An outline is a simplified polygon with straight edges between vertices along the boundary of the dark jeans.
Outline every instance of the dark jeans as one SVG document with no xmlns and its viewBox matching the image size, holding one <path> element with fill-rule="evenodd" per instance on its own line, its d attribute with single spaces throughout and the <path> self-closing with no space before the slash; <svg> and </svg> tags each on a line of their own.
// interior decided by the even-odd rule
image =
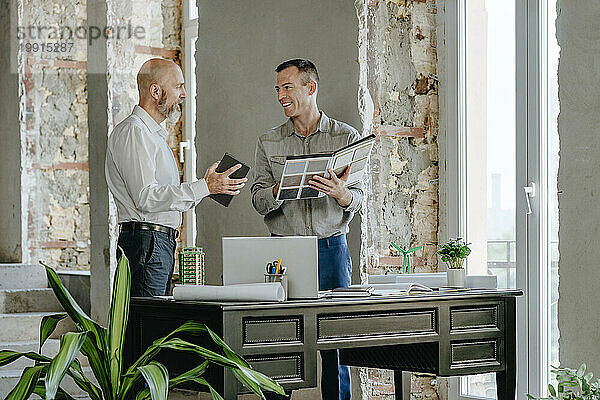
<svg viewBox="0 0 600 400">
<path fill-rule="evenodd" d="M 345 234 L 333 237 L 318 240 L 319 270 L 319 290 L 328 290 L 338 287 L 345 287 L 350 286 L 351 282 L 352 265 Z M 327 350 L 320 352 L 322 360 L 321 392 L 323 400 L 349 400 L 351 396 L 350 373 L 350 368 L 339 364 L 339 354 L 338 350 Z"/>
<path fill-rule="evenodd" d="M 347 245 L 346 234 L 318 240 L 319 286 L 319 290 L 328 290 L 337 287 L 348 287 L 351 283 L 352 263 Z M 323 400 L 351 400 L 350 368 L 339 364 L 339 350 L 326 350 L 320 352 L 322 361 L 321 391 Z M 285 399 L 285 397 L 265 391 L 266 398 L 270 400 Z"/>
<path fill-rule="evenodd" d="M 123 251 L 128 259 L 131 272 L 131 286 L 130 293 L 132 297 L 146 297 L 162 295 L 169 295 L 170 285 L 174 267 L 174 255 L 176 247 L 175 238 L 167 233 L 147 230 L 136 230 L 132 231 L 123 231 L 119 233 L 118 245 Z M 117 259 L 121 256 L 118 248 L 117 253 Z"/>
</svg>

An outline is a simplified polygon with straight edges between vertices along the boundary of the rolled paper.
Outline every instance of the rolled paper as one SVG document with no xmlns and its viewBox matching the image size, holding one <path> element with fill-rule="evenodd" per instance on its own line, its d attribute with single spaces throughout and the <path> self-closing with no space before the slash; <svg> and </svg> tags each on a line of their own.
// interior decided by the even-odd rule
<svg viewBox="0 0 600 400">
<path fill-rule="evenodd" d="M 201 285 L 176 285 L 173 292 L 173 296 L 175 300 L 220 301 L 233 301 L 248 302 L 257 301 L 280 302 L 284 301 L 285 297 L 284 288 L 280 282 L 271 282 L 267 283 L 261 283 L 241 284 L 221 286 Z"/>
</svg>

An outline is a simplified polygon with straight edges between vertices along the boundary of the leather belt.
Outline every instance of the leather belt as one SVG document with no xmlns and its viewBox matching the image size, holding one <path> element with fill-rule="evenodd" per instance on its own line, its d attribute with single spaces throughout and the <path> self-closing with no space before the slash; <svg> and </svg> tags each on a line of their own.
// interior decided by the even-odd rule
<svg viewBox="0 0 600 400">
<path fill-rule="evenodd" d="M 133 221 L 128 222 L 124 222 L 120 224 L 120 231 L 127 231 L 144 230 L 155 231 L 165 233 L 175 238 L 177 238 L 179 234 L 178 230 L 162 225 L 145 222 Z"/>
</svg>

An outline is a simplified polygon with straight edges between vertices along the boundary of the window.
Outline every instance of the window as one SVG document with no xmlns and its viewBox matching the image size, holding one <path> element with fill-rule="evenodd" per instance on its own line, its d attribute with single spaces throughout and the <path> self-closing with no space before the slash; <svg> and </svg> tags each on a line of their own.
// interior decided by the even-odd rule
<svg viewBox="0 0 600 400">
<path fill-rule="evenodd" d="M 544 0 L 537 2 L 502 2 L 495 0 L 460 0 L 446 3 L 445 15 L 448 69 L 447 76 L 447 182 L 457 182 L 457 193 L 448 193 L 448 236 L 462 236 L 472 243 L 473 252 L 468 261 L 468 273 L 497 275 L 499 288 L 519 288 L 525 290 L 525 296 L 519 300 L 518 345 L 518 397 L 525 394 L 544 395 L 550 378 L 549 363 L 558 364 L 558 336 L 557 315 L 558 285 L 558 222 L 557 194 L 558 142 L 557 126 L 558 104 L 557 79 L 558 47 L 555 37 L 556 0 Z M 453 385 L 456 397 L 496 398 L 495 374 L 462 377 L 459 385 Z M 525 187 L 533 189 L 527 195 Z"/>
</svg>

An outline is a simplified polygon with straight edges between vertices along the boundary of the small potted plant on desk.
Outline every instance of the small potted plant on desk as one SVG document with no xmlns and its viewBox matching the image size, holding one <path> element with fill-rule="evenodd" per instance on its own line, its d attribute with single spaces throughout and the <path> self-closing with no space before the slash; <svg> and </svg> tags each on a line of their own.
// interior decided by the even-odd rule
<svg viewBox="0 0 600 400">
<path fill-rule="evenodd" d="M 451 287 L 465 287 L 465 274 L 464 261 L 471 252 L 471 249 L 468 247 L 470 243 L 466 243 L 462 238 L 457 238 L 455 239 L 451 239 L 446 243 L 440 246 L 438 253 L 441 257 L 442 261 L 447 263 L 447 285 Z"/>
</svg>

